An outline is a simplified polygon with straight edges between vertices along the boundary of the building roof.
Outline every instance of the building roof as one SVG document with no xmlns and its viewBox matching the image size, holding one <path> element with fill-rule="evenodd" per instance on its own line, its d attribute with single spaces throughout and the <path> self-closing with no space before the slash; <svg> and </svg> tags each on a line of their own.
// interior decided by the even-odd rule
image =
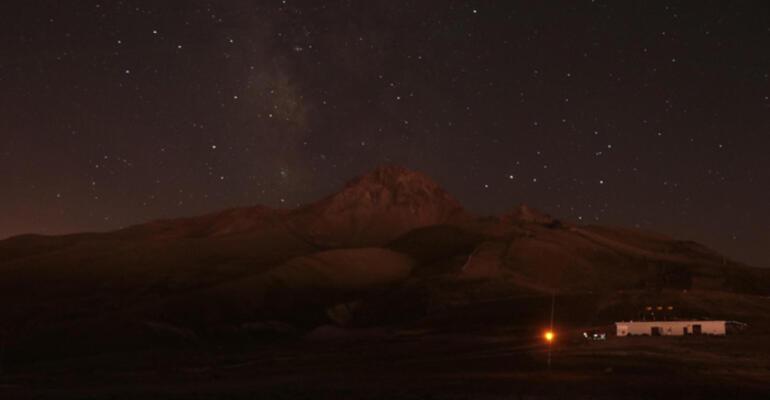
<svg viewBox="0 0 770 400">
<path fill-rule="evenodd" d="M 692 323 L 715 322 L 721 322 L 726 323 L 729 321 L 723 320 L 701 320 L 689 319 L 687 320 L 667 320 L 645 321 L 619 321 L 614 324 L 650 324 L 671 323 Z"/>
</svg>

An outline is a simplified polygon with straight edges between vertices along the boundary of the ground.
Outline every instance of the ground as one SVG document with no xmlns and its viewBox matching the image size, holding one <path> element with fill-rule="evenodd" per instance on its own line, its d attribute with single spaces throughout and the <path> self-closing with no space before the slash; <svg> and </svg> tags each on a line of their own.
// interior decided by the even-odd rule
<svg viewBox="0 0 770 400">
<path fill-rule="evenodd" d="M 770 335 L 747 333 L 725 337 L 653 337 L 615 338 L 598 342 L 582 342 L 571 332 L 561 334 L 552 350 L 552 367 L 547 368 L 547 347 L 537 335 L 526 335 L 519 331 L 502 329 L 495 332 L 468 332 L 460 334 L 405 331 L 326 332 L 298 341 L 209 349 L 192 348 L 128 354 L 113 354 L 21 366 L 1 376 L 0 399 L 153 399 L 238 399 L 257 398 L 298 399 L 318 398 L 325 399 L 360 398 L 369 399 L 496 399 L 595 398 L 761 398 L 770 393 Z"/>
</svg>

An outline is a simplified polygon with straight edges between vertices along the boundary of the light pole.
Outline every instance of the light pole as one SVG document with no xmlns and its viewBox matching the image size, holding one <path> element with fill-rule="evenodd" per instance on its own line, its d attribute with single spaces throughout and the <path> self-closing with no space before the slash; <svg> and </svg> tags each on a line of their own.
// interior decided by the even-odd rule
<svg viewBox="0 0 770 400">
<path fill-rule="evenodd" d="M 551 367 L 552 351 L 552 344 L 555 338 L 555 334 L 553 328 L 554 319 L 555 303 L 555 291 L 552 291 L 552 297 L 551 308 L 549 329 L 544 333 L 544 338 L 548 344 L 548 348 L 547 365 L 550 372 Z"/>
</svg>

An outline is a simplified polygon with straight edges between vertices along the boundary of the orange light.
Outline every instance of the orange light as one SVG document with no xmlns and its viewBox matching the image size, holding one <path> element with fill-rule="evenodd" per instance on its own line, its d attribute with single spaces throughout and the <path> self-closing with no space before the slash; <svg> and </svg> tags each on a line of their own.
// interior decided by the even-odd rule
<svg viewBox="0 0 770 400">
<path fill-rule="evenodd" d="M 548 342 L 550 343 L 551 342 L 554 340 L 555 336 L 554 332 L 549 330 L 544 333 L 544 339 Z"/>
</svg>

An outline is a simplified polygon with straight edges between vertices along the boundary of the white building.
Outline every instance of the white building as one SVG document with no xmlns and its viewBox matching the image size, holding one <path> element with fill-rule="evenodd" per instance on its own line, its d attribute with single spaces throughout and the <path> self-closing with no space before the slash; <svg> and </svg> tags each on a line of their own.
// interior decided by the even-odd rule
<svg viewBox="0 0 770 400">
<path fill-rule="evenodd" d="M 617 336 L 634 336 L 638 335 L 659 336 L 705 335 L 726 335 L 727 326 L 727 321 L 697 321 L 690 320 L 686 321 L 641 321 L 615 322 L 616 328 Z"/>
</svg>

